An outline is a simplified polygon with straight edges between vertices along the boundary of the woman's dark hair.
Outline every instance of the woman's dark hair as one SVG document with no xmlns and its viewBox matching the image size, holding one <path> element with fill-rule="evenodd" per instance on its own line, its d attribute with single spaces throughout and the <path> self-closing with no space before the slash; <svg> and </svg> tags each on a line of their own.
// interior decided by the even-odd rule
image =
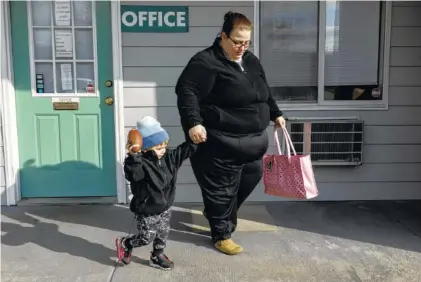
<svg viewBox="0 0 421 282">
<path fill-rule="evenodd" d="M 222 29 L 222 32 L 224 32 L 229 36 L 234 28 L 236 27 L 240 27 L 248 29 L 252 29 L 252 24 L 250 20 L 243 14 L 230 11 L 224 15 L 224 21 Z"/>
</svg>

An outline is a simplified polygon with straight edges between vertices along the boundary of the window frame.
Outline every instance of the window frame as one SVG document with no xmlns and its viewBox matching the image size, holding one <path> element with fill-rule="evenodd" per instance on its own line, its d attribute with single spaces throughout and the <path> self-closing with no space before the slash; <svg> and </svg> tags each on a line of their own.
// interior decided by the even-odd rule
<svg viewBox="0 0 421 282">
<path fill-rule="evenodd" d="M 317 101 L 309 103 L 300 103 L 277 101 L 278 106 L 282 109 L 301 111 L 316 110 L 388 110 L 389 92 L 389 69 L 391 33 L 392 1 L 381 1 L 380 34 L 379 67 L 379 81 L 382 85 L 382 100 L 360 100 L 362 101 L 348 100 L 334 101 L 324 100 L 325 75 L 325 50 L 326 28 L 326 1 L 319 1 L 318 56 L 318 97 Z M 254 1 L 254 27 L 253 52 L 259 59 L 260 51 L 260 9 L 261 1 Z M 380 57 L 381 53 L 384 54 Z"/>
<path fill-rule="evenodd" d="M 72 29 L 73 58 L 70 60 L 57 60 L 55 56 L 55 35 L 54 31 L 55 27 L 54 22 L 54 6 L 52 7 L 51 20 L 51 26 L 33 26 L 32 5 L 31 1 L 27 1 L 28 36 L 29 42 L 29 56 L 31 87 L 31 97 L 42 98 L 60 97 L 73 98 L 86 97 L 99 98 L 98 71 L 97 35 L 96 22 L 96 5 L 95 1 L 91 1 L 92 17 L 92 26 L 75 26 L 75 21 L 73 1 L 69 1 L 72 9 L 71 18 L 72 24 L 67 27 L 60 27 L 66 29 Z M 34 29 L 48 29 L 51 31 L 52 41 L 52 58 L 47 60 L 35 60 L 34 30 Z M 35 64 L 38 63 L 51 63 L 53 66 L 53 81 L 54 93 L 37 93 L 36 88 L 36 75 Z M 77 92 L 77 74 L 76 67 L 77 63 L 88 63 L 93 64 L 94 72 L 94 82 L 95 92 L 89 93 Z M 76 59 L 76 29 L 84 30 L 85 29 L 91 29 L 93 38 L 93 58 L 88 60 L 82 59 Z M 73 77 L 73 92 L 61 93 L 57 92 L 57 75 L 56 64 L 59 63 L 68 63 L 72 65 Z M 54 4 L 55 0 L 51 0 L 47 1 Z"/>
</svg>

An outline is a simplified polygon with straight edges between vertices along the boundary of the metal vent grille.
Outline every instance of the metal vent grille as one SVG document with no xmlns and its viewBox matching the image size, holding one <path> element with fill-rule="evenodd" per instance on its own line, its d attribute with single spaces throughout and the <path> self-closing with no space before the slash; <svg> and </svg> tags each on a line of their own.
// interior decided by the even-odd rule
<svg viewBox="0 0 421 282">
<path fill-rule="evenodd" d="M 290 118 L 288 122 L 291 139 L 298 154 L 311 154 L 312 164 L 319 165 L 361 165 L 363 157 L 363 131 L 364 125 L 362 121 L 356 120 L 335 120 L 299 121 L 301 120 L 291 121 Z"/>
</svg>

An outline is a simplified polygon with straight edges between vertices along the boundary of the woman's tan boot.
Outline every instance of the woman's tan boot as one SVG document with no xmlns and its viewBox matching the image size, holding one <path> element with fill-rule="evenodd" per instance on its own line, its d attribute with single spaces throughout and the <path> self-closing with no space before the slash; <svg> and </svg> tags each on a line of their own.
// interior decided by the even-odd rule
<svg viewBox="0 0 421 282">
<path fill-rule="evenodd" d="M 218 241 L 214 244 L 215 248 L 224 253 L 228 255 L 235 255 L 241 253 L 243 250 L 243 248 L 239 245 L 235 243 L 234 243 L 232 239 L 225 239 L 227 240 L 222 240 Z"/>
</svg>

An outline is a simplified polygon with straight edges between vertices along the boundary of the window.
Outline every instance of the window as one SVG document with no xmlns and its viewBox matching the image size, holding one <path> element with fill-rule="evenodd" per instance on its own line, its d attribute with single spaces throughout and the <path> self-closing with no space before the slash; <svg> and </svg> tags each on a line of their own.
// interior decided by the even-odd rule
<svg viewBox="0 0 421 282">
<path fill-rule="evenodd" d="M 292 106 L 312 104 L 322 106 L 337 105 L 371 107 L 385 107 L 384 93 L 387 89 L 383 62 L 387 55 L 384 46 L 389 43 L 385 40 L 385 20 L 387 3 L 380 1 L 258 1 L 259 33 L 259 56 L 275 99 L 280 103 L 288 104 Z"/>
<path fill-rule="evenodd" d="M 94 17 L 94 1 L 34 1 L 28 2 L 30 44 L 33 46 L 31 52 L 32 94 L 37 97 L 56 96 L 97 96 L 96 58 Z"/>
</svg>

